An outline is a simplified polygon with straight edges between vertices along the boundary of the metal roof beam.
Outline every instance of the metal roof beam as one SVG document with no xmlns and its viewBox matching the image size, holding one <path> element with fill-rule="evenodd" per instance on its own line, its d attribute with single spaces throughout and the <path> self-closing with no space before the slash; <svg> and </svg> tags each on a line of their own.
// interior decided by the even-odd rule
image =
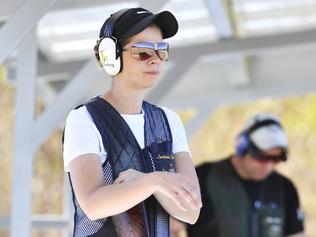
<svg viewBox="0 0 316 237">
<path fill-rule="evenodd" d="M 28 0 L 23 2 L 21 6 L 9 20 L 4 24 L 0 30 L 0 40 L 1 44 L 0 57 L 0 64 L 4 62 L 4 61 L 14 50 L 22 41 L 30 31 L 34 28 L 41 18 L 54 4 L 56 0 L 41 1 L 37 0 Z"/>
<path fill-rule="evenodd" d="M 223 0 L 205 0 L 205 4 L 206 4 L 210 13 L 210 15 L 213 21 L 213 23 L 217 31 L 218 38 L 231 38 L 233 35 L 233 30 L 230 18 Z"/>
</svg>

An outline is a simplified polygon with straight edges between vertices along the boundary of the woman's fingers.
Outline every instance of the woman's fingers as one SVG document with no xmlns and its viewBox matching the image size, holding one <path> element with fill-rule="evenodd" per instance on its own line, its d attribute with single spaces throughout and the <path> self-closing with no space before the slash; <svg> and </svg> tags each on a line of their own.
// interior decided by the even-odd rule
<svg viewBox="0 0 316 237">
<path fill-rule="evenodd" d="M 122 183 L 123 182 L 123 178 L 119 176 L 113 183 L 115 184 Z"/>
<path fill-rule="evenodd" d="M 189 183 L 187 183 L 184 188 L 184 190 L 185 190 L 188 195 L 189 193 L 190 199 L 189 203 L 193 205 L 196 208 L 200 208 L 202 205 L 200 196 L 200 192 L 193 186 Z"/>
<path fill-rule="evenodd" d="M 193 189 L 192 188 L 190 189 L 188 187 L 185 188 L 181 188 L 178 192 L 186 203 L 188 203 L 191 207 L 193 209 L 199 209 L 201 206 L 201 202 L 199 198 L 198 200 L 193 196 L 197 196 L 195 193 L 194 195 L 192 194 L 197 192 Z M 188 190 L 192 190 L 190 191 Z"/>
<path fill-rule="evenodd" d="M 114 184 L 125 182 L 127 182 L 138 178 L 142 176 L 143 174 L 144 176 L 144 173 L 137 171 L 133 169 L 128 169 L 128 170 L 121 172 L 118 177 L 114 182 Z"/>
<path fill-rule="evenodd" d="M 171 199 L 176 206 L 177 206 L 184 211 L 187 211 L 187 209 L 183 201 L 183 198 L 182 198 L 180 193 L 176 192 L 172 192 L 172 191 L 170 192 L 169 190 L 165 190 L 164 195 L 165 195 Z"/>
<path fill-rule="evenodd" d="M 188 176 L 181 174 L 177 174 L 164 172 L 160 172 L 159 175 L 161 176 L 162 180 L 160 187 L 160 192 L 163 192 L 174 200 L 177 200 L 178 205 L 179 206 L 183 206 L 185 209 L 185 206 L 189 205 L 192 209 L 197 209 L 201 207 L 200 195 L 198 190 L 192 183 Z"/>
<path fill-rule="evenodd" d="M 180 187 L 177 191 L 177 193 L 179 196 L 181 198 L 187 203 L 191 205 L 192 201 L 193 201 L 192 197 L 185 189 L 181 188 Z"/>
</svg>

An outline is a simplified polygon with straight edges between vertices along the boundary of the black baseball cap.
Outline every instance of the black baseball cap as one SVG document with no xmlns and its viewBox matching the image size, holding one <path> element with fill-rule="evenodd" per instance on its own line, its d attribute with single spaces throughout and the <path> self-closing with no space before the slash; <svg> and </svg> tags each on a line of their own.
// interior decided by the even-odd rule
<svg viewBox="0 0 316 237">
<path fill-rule="evenodd" d="M 167 11 L 163 11 L 159 13 L 155 14 L 143 8 L 130 8 L 125 11 L 119 18 L 115 24 L 113 31 L 112 36 L 119 40 L 128 38 L 141 32 L 148 26 L 153 23 L 157 25 L 161 29 L 162 33 L 163 39 L 169 38 L 173 36 L 177 33 L 178 29 L 178 23 L 175 17 L 171 12 Z M 110 18 L 108 18 L 104 23 L 100 31 L 99 38 L 106 37 L 104 36 L 106 26 Z"/>
</svg>

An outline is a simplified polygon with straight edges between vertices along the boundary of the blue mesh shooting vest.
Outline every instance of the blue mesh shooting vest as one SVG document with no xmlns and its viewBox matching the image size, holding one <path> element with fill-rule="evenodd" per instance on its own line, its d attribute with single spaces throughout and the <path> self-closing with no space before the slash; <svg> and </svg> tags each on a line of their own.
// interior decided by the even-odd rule
<svg viewBox="0 0 316 237">
<path fill-rule="evenodd" d="M 145 148 L 141 149 L 137 141 L 128 125 L 122 117 L 110 104 L 100 97 L 96 97 L 89 101 L 85 105 L 102 137 L 103 144 L 107 154 L 107 158 L 103 165 L 104 180 L 106 185 L 112 184 L 121 172 L 129 169 L 133 169 L 147 173 L 155 171 L 165 171 L 174 172 L 174 157 L 172 151 L 172 134 L 165 114 L 163 110 L 151 104 L 144 102 L 142 106 L 144 113 L 145 122 L 144 127 Z M 165 237 L 169 237 L 169 214 L 164 210 L 153 196 L 125 212 L 118 215 L 93 221 L 87 217 L 80 207 L 76 199 L 74 192 L 72 192 L 75 210 L 74 219 L 74 237 L 92 236 L 97 237 Z"/>
</svg>

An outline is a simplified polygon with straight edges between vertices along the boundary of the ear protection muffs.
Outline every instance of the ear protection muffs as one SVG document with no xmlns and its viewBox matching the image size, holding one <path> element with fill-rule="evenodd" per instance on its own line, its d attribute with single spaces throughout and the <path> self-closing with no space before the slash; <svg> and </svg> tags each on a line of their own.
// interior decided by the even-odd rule
<svg viewBox="0 0 316 237">
<path fill-rule="evenodd" d="M 242 133 L 238 135 L 237 140 L 236 151 L 236 155 L 240 158 L 244 157 L 246 155 L 249 145 L 249 137 L 247 133 L 246 132 L 242 132 Z"/>
<path fill-rule="evenodd" d="M 250 138 L 251 133 L 252 133 L 256 130 L 262 127 L 268 126 L 273 124 L 278 126 L 282 128 L 281 124 L 277 121 L 272 119 L 266 119 L 260 121 L 258 120 L 254 122 L 254 124 L 244 131 L 237 136 L 236 154 L 239 158 L 243 158 L 247 153 L 250 146 L 257 147 L 253 143 Z"/>
<path fill-rule="evenodd" d="M 102 27 L 104 32 L 100 32 L 100 41 L 98 49 L 99 56 L 101 64 L 104 69 L 109 75 L 114 76 L 118 74 L 121 70 L 122 66 L 121 55 L 121 49 L 117 39 L 113 36 L 113 34 L 114 28 L 117 22 L 123 14 L 127 12 L 130 9 L 123 9 L 111 15 L 109 19 L 103 24 L 106 24 Z"/>
</svg>

